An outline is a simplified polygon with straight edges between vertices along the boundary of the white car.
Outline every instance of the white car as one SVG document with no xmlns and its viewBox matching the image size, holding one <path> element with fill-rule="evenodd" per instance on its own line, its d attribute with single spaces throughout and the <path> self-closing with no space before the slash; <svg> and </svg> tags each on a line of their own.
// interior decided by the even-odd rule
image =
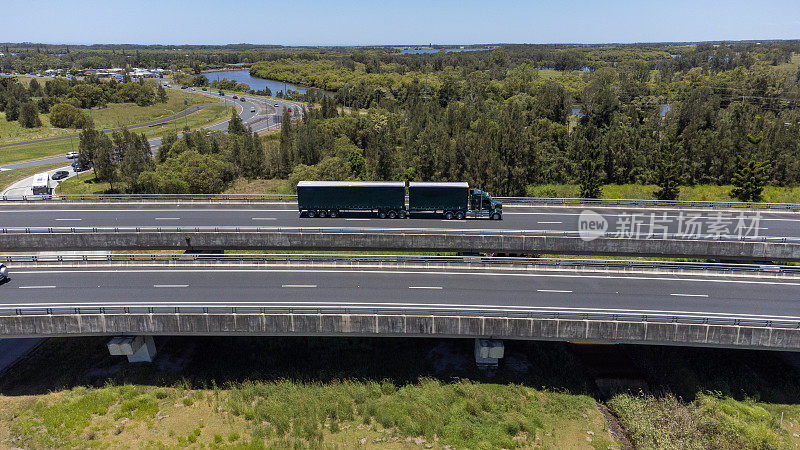
<svg viewBox="0 0 800 450">
<path fill-rule="evenodd" d="M 281 106 L 277 103 L 275 103 L 274 106 L 275 107 L 277 108 Z"/>
<path fill-rule="evenodd" d="M 250 112 L 256 112 L 256 108 L 255 107 L 251 107 Z"/>
<path fill-rule="evenodd" d="M 75 159 L 79 157 L 79 153 L 77 152 L 70 152 L 66 153 L 66 158 L 69 159 Z"/>
<path fill-rule="evenodd" d="M 0 264 L 0 283 L 1 283 L 8 279 L 8 269 L 4 264 Z"/>
</svg>

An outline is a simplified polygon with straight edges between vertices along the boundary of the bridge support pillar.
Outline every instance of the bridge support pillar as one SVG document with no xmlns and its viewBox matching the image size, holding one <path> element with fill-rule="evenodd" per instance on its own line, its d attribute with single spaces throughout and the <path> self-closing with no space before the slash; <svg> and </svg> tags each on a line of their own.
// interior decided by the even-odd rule
<svg viewBox="0 0 800 450">
<path fill-rule="evenodd" d="M 497 368 L 499 359 L 503 358 L 504 354 L 504 345 L 502 340 L 494 339 L 488 339 L 476 338 L 474 345 L 474 352 L 476 363 L 479 368 Z"/>
<path fill-rule="evenodd" d="M 152 336 L 118 336 L 113 338 L 108 342 L 107 346 L 111 355 L 126 355 L 129 362 L 133 363 L 138 362 L 151 362 L 156 355 L 156 348 Z"/>
</svg>

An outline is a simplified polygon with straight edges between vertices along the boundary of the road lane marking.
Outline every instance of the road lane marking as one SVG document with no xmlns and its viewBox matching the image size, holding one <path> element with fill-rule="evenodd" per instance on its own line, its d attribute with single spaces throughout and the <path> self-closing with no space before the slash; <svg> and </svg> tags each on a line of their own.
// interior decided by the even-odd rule
<svg viewBox="0 0 800 450">
<path fill-rule="evenodd" d="M 79 218 L 57 218 L 54 220 L 59 221 L 80 221 L 83 219 Z"/>
<path fill-rule="evenodd" d="M 537 224 L 561 224 L 564 222 L 558 221 L 538 221 Z"/>
<path fill-rule="evenodd" d="M 128 273 L 132 274 L 145 273 L 271 273 L 325 273 L 338 274 L 342 273 L 371 274 L 391 274 L 441 276 L 446 275 L 476 277 L 507 277 L 540 278 L 569 278 L 606 279 L 613 278 L 606 274 L 589 275 L 583 274 L 537 273 L 470 272 L 440 271 L 398 270 L 364 270 L 306 269 L 180 269 L 163 268 L 165 269 L 140 269 L 126 270 L 114 269 L 106 270 L 102 269 L 80 270 L 36 270 L 14 271 L 19 274 L 46 275 L 58 273 Z M 623 275 L 619 279 L 645 281 L 667 281 L 693 283 L 709 283 L 742 284 L 800 287 L 800 282 L 785 281 L 781 282 L 741 279 L 724 279 L 680 278 L 672 276 L 631 276 L 627 274 L 614 272 L 615 275 Z M 730 277 L 730 274 L 721 274 L 720 277 Z"/>
<path fill-rule="evenodd" d="M 288 285 L 283 285 L 280 287 L 285 288 L 315 288 L 318 286 L 316 285 L 298 285 L 286 284 Z"/>
<path fill-rule="evenodd" d="M 52 289 L 57 287 L 55 286 L 20 286 L 17 288 L 22 289 Z"/>
<path fill-rule="evenodd" d="M 152 287 L 157 288 L 186 288 L 190 285 L 155 285 Z"/>
<path fill-rule="evenodd" d="M 437 290 L 441 290 L 444 288 L 440 286 L 410 286 L 407 288 L 412 289 L 422 289 Z"/>
<path fill-rule="evenodd" d="M 155 220 L 180 220 L 180 218 L 176 217 L 156 217 Z"/>
<path fill-rule="evenodd" d="M 347 218 L 344 220 L 349 221 L 369 221 L 373 219 L 365 218 Z"/>
<path fill-rule="evenodd" d="M 702 297 L 706 298 L 710 296 L 707 294 L 696 294 L 676 293 L 672 293 L 669 295 L 673 296 L 682 297 Z"/>
<path fill-rule="evenodd" d="M 537 289 L 538 292 L 551 293 L 571 293 L 574 291 L 568 290 L 567 290 L 547 289 Z"/>
<path fill-rule="evenodd" d="M 253 217 L 252 220 L 277 220 L 276 218 L 272 217 Z"/>
</svg>

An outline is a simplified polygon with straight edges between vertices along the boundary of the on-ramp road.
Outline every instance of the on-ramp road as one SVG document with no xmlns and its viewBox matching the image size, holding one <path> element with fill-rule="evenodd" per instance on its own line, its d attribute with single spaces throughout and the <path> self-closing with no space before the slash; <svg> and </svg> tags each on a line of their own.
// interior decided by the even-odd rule
<svg viewBox="0 0 800 450">
<path fill-rule="evenodd" d="M 181 118 L 204 107 L 219 104 L 226 104 L 235 106 L 245 125 L 250 126 L 255 132 L 260 132 L 276 126 L 284 108 L 292 108 L 292 113 L 297 114 L 299 103 L 290 101 L 270 99 L 246 95 L 236 96 L 245 98 L 245 102 L 232 99 L 232 94 L 227 94 L 223 97 L 217 95 L 210 91 L 202 91 L 198 89 L 192 89 L 192 92 L 223 100 L 223 102 L 194 106 L 168 118 L 164 118 L 144 124 L 129 126 L 128 129 L 160 123 Z M 55 156 L 4 164 L 0 166 L 0 170 L 9 170 L 36 166 L 69 161 L 64 154 Z M 213 125 L 200 128 L 214 131 L 223 131 L 227 130 L 229 119 Z M 70 136 L 59 137 L 27 142 L 0 145 L 0 147 L 22 145 L 27 143 L 66 139 Z M 155 150 L 161 143 L 161 138 L 149 139 L 150 147 Z M 279 104 L 278 108 L 273 107 L 275 103 Z M 173 90 L 177 88 L 170 86 Z"/>
</svg>

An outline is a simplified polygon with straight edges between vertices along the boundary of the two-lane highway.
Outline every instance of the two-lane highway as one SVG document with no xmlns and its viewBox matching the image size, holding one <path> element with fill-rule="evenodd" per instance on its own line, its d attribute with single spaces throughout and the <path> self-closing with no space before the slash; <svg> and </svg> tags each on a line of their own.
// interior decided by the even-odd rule
<svg viewBox="0 0 800 450">
<path fill-rule="evenodd" d="M 676 275 L 656 272 L 646 273 L 534 270 L 411 269 L 384 267 L 377 269 L 366 268 L 270 267 L 172 267 L 156 264 L 142 267 L 12 268 L 11 280 L 0 286 L 0 308 L 134 306 L 206 306 L 377 308 L 397 310 L 423 308 L 457 311 L 527 310 L 531 309 L 563 312 L 638 313 L 665 316 L 679 315 L 734 317 L 758 320 L 800 320 L 800 279 L 790 277 L 760 278 L 756 276 L 730 276 L 710 272 Z"/>
<path fill-rule="evenodd" d="M 77 203 L 23 203 L 8 202 L 0 204 L 0 227 L 47 227 L 70 226 L 82 227 L 179 226 L 252 226 L 275 227 L 365 227 L 398 228 L 440 228 L 470 230 L 482 229 L 577 232 L 583 207 L 521 206 L 505 205 L 503 221 L 494 221 L 482 219 L 447 220 L 431 215 L 418 215 L 408 219 L 378 219 L 369 214 L 344 214 L 339 219 L 300 217 L 295 202 L 279 202 L 256 204 L 197 204 L 176 202 L 159 204 Z M 759 212 L 757 224 L 752 219 L 757 214 L 752 211 L 708 211 L 654 208 L 601 207 L 593 209 L 610 223 L 608 232 L 617 232 L 623 220 L 629 223 L 632 216 L 644 224 L 638 231 L 640 237 L 647 236 L 650 218 L 658 219 L 668 233 L 686 232 L 687 216 L 699 225 L 691 230 L 698 234 L 705 234 L 721 223 L 727 224 L 727 234 L 736 235 L 736 229 L 741 213 L 748 219 L 745 225 L 750 227 L 748 236 L 785 237 L 800 238 L 800 212 Z"/>
</svg>

